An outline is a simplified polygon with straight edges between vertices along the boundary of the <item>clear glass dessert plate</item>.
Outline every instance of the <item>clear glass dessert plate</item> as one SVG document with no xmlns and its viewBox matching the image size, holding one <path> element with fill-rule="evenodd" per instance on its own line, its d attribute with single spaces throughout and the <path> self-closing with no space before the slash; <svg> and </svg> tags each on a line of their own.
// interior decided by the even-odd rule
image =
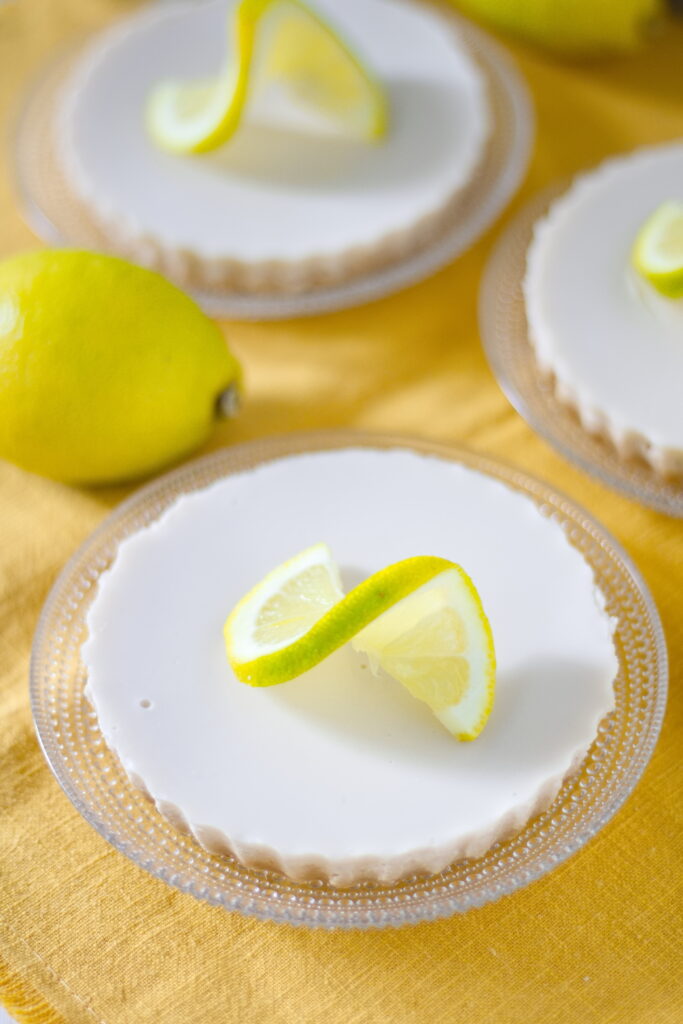
<svg viewBox="0 0 683 1024">
<path fill-rule="evenodd" d="M 483 278 L 480 294 L 480 328 L 489 364 L 507 398 L 529 425 L 565 457 L 609 486 L 646 505 L 672 516 L 683 517 L 683 479 L 666 479 L 659 475 L 643 460 L 622 457 L 606 439 L 589 433 L 581 424 L 575 412 L 557 398 L 552 381 L 539 368 L 529 339 L 523 291 L 527 251 L 532 239 L 534 225 L 569 184 L 565 183 L 545 191 L 527 204 L 509 226 L 497 244 Z"/>
<path fill-rule="evenodd" d="M 667 684 L 666 647 L 657 611 L 643 581 L 626 554 L 606 531 L 567 498 L 509 466 L 464 450 L 397 438 L 340 432 L 268 439 L 226 449 L 181 467 L 140 490 L 111 514 L 67 564 L 47 600 L 35 635 L 31 669 L 31 701 L 36 728 L 45 757 L 64 791 L 83 817 L 119 850 L 156 877 L 200 899 L 259 918 L 326 929 L 388 927 L 445 917 L 482 905 L 514 891 L 542 876 L 583 846 L 611 818 L 634 788 L 652 753 L 664 714 Z M 415 877 L 391 885 L 363 884 L 341 889 L 321 882 L 296 883 L 277 873 L 244 867 L 230 857 L 210 854 L 191 837 L 178 832 L 132 784 L 102 739 L 94 713 L 84 697 L 85 673 L 79 652 L 86 634 L 85 619 L 100 575 L 111 563 L 122 540 L 147 526 L 180 496 L 202 488 L 220 478 L 287 455 L 362 446 L 377 449 L 405 448 L 460 463 L 486 474 L 529 496 L 544 514 L 562 524 L 571 542 L 589 563 L 616 624 L 615 641 L 619 663 L 615 709 L 602 721 L 597 737 L 576 774 L 566 780 L 549 810 L 533 819 L 516 836 L 496 845 L 480 858 L 458 861 L 437 876 Z"/>
<path fill-rule="evenodd" d="M 533 138 L 533 116 L 529 97 L 522 79 L 505 52 L 482 31 L 451 12 L 440 9 L 443 16 L 453 20 L 463 40 L 477 60 L 485 76 L 492 117 L 491 139 L 481 167 L 442 230 L 425 248 L 397 262 L 339 285 L 291 295 L 252 295 L 221 291 L 193 293 L 202 306 L 210 315 L 240 319 L 278 319 L 317 314 L 366 303 L 419 282 L 461 254 L 493 223 L 521 182 L 527 166 Z M 15 183 L 26 221 L 39 237 L 49 244 L 75 246 L 102 251 L 116 251 L 114 246 L 71 190 L 56 155 L 54 124 L 55 105 L 80 49 L 62 55 L 43 71 L 27 98 L 17 124 L 14 151 Z"/>
</svg>

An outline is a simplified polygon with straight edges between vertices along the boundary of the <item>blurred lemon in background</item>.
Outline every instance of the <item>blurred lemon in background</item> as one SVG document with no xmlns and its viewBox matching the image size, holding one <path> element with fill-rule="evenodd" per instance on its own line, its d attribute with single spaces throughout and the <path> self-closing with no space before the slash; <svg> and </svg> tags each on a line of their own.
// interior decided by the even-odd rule
<svg viewBox="0 0 683 1024">
<path fill-rule="evenodd" d="M 646 40 L 656 22 L 663 17 L 666 6 L 665 0 L 455 0 L 455 5 L 465 13 L 493 27 L 516 35 L 538 44 L 571 56 L 586 56 L 633 51 Z"/>
<path fill-rule="evenodd" d="M 0 456 L 36 473 L 73 483 L 115 482 L 145 475 L 187 454 L 207 439 L 217 415 L 234 407 L 241 372 L 219 329 L 192 300 L 160 275 L 112 257 L 82 251 L 46 250 L 19 255 L 0 263 Z"/>
</svg>

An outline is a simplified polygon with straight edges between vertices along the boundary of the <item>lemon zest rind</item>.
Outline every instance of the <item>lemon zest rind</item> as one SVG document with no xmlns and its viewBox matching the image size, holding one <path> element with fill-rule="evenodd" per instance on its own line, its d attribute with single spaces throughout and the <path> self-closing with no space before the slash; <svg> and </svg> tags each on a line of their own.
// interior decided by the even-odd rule
<svg viewBox="0 0 683 1024">
<path fill-rule="evenodd" d="M 433 556 L 419 556 L 398 562 L 376 573 L 353 589 L 317 621 L 311 628 L 294 642 L 281 649 L 248 661 L 239 661 L 234 656 L 234 628 L 242 609 L 253 599 L 261 585 L 256 587 L 237 604 L 226 621 L 224 632 L 229 661 L 238 679 L 257 687 L 276 685 L 292 679 L 315 666 L 350 640 L 386 610 L 440 573 L 453 568 L 453 562 Z"/>
</svg>

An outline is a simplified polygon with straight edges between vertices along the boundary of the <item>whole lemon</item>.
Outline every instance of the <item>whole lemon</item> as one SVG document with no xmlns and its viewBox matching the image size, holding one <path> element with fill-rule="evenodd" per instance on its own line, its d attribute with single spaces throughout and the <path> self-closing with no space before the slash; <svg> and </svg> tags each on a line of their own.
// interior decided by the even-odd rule
<svg viewBox="0 0 683 1024">
<path fill-rule="evenodd" d="M 628 52 L 634 50 L 647 38 L 654 23 L 662 19 L 666 5 L 664 0 L 455 0 L 458 7 L 467 14 L 486 22 L 495 28 L 512 33 L 538 44 L 571 56 L 590 56 L 613 52 Z"/>
<path fill-rule="evenodd" d="M 115 482 L 145 475 L 190 452 L 208 437 L 220 405 L 227 409 L 240 381 L 240 366 L 230 352 L 219 329 L 188 296 L 158 274 L 113 257 L 83 251 L 45 250 L 22 254 L 0 263 L 0 456 L 31 471 L 71 483 Z"/>
</svg>

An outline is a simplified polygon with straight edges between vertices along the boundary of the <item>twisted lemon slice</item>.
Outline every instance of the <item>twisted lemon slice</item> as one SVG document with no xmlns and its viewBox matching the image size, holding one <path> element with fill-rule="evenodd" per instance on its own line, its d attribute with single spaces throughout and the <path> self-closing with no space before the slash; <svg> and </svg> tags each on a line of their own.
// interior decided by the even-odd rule
<svg viewBox="0 0 683 1024">
<path fill-rule="evenodd" d="M 460 740 L 472 740 L 482 731 L 492 708 L 495 683 L 495 655 L 491 630 L 475 587 L 461 567 L 442 558 L 423 556 L 400 561 L 378 572 L 343 597 L 338 571 L 327 544 L 317 544 L 276 568 L 237 604 L 225 623 L 224 632 L 228 657 L 238 679 L 255 687 L 280 684 L 306 672 L 348 641 L 356 650 L 366 653 L 375 672 L 380 667 L 407 688 L 414 697 L 425 702 L 448 730 Z"/>
<path fill-rule="evenodd" d="M 640 230 L 633 248 L 632 258 L 636 270 L 662 294 L 668 298 L 678 299 L 683 297 L 683 202 L 667 201 L 659 206 L 650 216 Z"/>
<path fill-rule="evenodd" d="M 269 80 L 279 80 L 299 102 L 323 114 L 349 135 L 367 140 L 379 139 L 386 131 L 387 103 L 384 91 L 358 58 L 339 37 L 333 28 L 301 0 L 241 0 L 234 9 L 232 48 L 222 73 L 215 79 L 194 82 L 170 81 L 159 84 L 150 95 L 147 113 L 148 128 L 155 141 L 163 148 L 182 154 L 205 152 L 223 145 L 239 127 L 247 102 L 254 89 Z"/>
</svg>

